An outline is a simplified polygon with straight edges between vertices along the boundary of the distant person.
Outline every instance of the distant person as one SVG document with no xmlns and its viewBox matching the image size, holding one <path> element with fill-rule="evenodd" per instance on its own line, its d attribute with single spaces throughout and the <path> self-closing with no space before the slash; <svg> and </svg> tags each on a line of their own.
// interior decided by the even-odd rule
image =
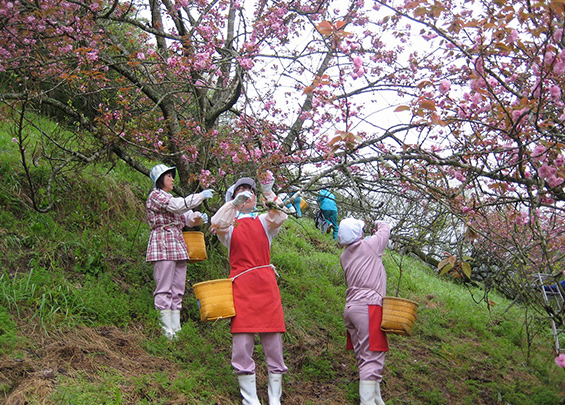
<svg viewBox="0 0 565 405">
<path fill-rule="evenodd" d="M 317 199 L 318 204 L 323 215 L 326 221 L 331 225 L 333 233 L 333 238 L 336 239 L 338 234 L 338 210 L 335 195 L 323 188 L 319 193 Z"/>
<path fill-rule="evenodd" d="M 317 209 L 314 213 L 314 220 L 316 228 L 320 229 L 321 232 L 325 234 L 325 233 L 329 233 L 329 232 L 332 228 L 331 224 L 326 220 L 321 210 Z"/>
<path fill-rule="evenodd" d="M 188 255 L 187 248 L 182 232 L 183 226 L 192 227 L 208 222 L 208 216 L 204 213 L 191 211 L 206 199 L 213 197 L 213 190 L 209 189 L 186 197 L 175 197 L 170 193 L 173 189 L 176 172 L 176 168 L 160 164 L 152 168 L 150 175 L 154 187 L 147 198 L 146 207 L 148 219 L 151 229 L 145 261 L 153 263 L 153 275 L 156 286 L 154 292 L 154 306 L 160 313 L 163 332 L 167 338 L 172 339 L 181 328 L 180 323 L 180 311 L 185 290 Z"/>
<path fill-rule="evenodd" d="M 382 320 L 382 308 L 383 298 L 386 294 L 387 275 L 382 262 L 382 256 L 388 243 L 390 235 L 390 226 L 385 222 L 380 221 L 375 223 L 378 228 L 372 236 L 363 239 L 364 222 L 353 218 L 346 218 L 341 221 L 337 238 L 339 244 L 345 246 L 340 258 L 340 262 L 345 275 L 347 286 L 345 302 L 344 317 L 347 334 L 348 349 L 354 349 L 359 373 L 359 393 L 362 405 L 386 405 L 381 397 L 380 386 L 385 360 L 385 354 L 389 349 L 386 335 L 380 328 Z"/>
<path fill-rule="evenodd" d="M 290 213 L 296 213 L 297 218 L 302 218 L 302 213 L 301 206 L 302 200 L 299 195 L 292 200 L 289 199 L 299 190 L 293 186 L 291 194 L 283 193 L 279 194 L 279 196 L 283 201 L 286 208 L 288 208 Z"/>
<path fill-rule="evenodd" d="M 300 218 L 302 217 L 302 199 L 299 194 L 292 201 L 292 203 L 296 211 L 297 217 Z M 292 193 L 291 193 L 290 197 L 299 191 L 299 188 L 296 186 L 292 186 L 291 189 Z"/>
<path fill-rule="evenodd" d="M 286 331 L 280 293 L 274 268 L 270 262 L 270 250 L 272 240 L 278 233 L 282 224 L 287 218 L 287 214 L 275 208 L 259 215 L 256 209 L 257 198 L 255 180 L 245 177 L 240 179 L 226 192 L 226 202 L 211 219 L 211 225 L 223 245 L 227 247 L 231 269 L 229 278 L 236 277 L 233 282 L 233 293 L 236 316 L 231 319 L 232 347 L 232 365 L 238 378 L 243 404 L 260 405 L 256 387 L 255 364 L 253 358 L 255 334 L 259 334 L 267 365 L 268 377 L 268 393 L 270 405 L 279 405 L 282 394 L 282 375 L 288 371 L 283 358 L 282 334 Z M 272 190 L 274 180 L 269 171 L 267 178 L 261 184 L 262 192 L 266 201 L 282 206 L 282 202 Z"/>
</svg>

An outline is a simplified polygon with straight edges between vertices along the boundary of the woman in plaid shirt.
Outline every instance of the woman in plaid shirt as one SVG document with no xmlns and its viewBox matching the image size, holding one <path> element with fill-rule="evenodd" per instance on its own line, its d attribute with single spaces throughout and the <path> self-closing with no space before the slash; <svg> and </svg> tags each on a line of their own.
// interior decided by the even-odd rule
<svg viewBox="0 0 565 405">
<path fill-rule="evenodd" d="M 165 334 L 171 340 L 181 328 L 180 323 L 180 311 L 185 288 L 188 256 L 187 247 L 182 234 L 182 230 L 185 226 L 190 227 L 200 225 L 208 221 L 207 214 L 191 210 L 213 195 L 213 190 L 208 189 L 201 192 L 184 197 L 173 197 L 172 193 L 176 168 L 161 164 L 154 167 L 150 173 L 154 188 L 149 195 L 146 204 L 148 219 L 151 229 L 147 250 L 146 261 L 153 263 L 153 274 L 156 286 L 154 293 L 154 304 L 156 309 L 160 311 L 162 327 Z"/>
</svg>

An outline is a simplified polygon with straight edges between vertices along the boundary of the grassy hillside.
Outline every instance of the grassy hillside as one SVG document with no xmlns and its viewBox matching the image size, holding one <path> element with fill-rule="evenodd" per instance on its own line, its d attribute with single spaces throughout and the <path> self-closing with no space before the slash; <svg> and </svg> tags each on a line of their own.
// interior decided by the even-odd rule
<svg viewBox="0 0 565 405">
<path fill-rule="evenodd" d="M 182 316 L 185 325 L 174 343 L 162 338 L 152 302 L 152 268 L 143 261 L 149 232 L 142 206 L 150 185 L 148 179 L 130 174 L 120 166 L 94 168 L 86 175 L 68 174 L 56 182 L 56 209 L 42 215 L 30 209 L 29 193 L 17 161 L 15 146 L 5 133 L 0 138 L 0 403 L 10 404 L 83 405 L 102 404 L 241 404 L 236 380 L 230 365 L 230 336 L 228 322 L 201 323 L 193 293 L 189 287 Z M 437 277 L 431 269 L 412 258 L 387 251 L 385 262 L 389 278 L 389 292 L 421 303 L 412 337 L 391 336 L 382 391 L 386 404 L 557 404 L 562 403 L 565 372 L 554 365 L 550 330 L 544 321 L 526 326 L 537 333 L 525 334 L 523 310 L 501 297 L 489 295 L 487 307 L 482 290 L 470 289 Z M 319 234 L 310 218 L 289 219 L 273 245 L 272 260 L 277 268 L 288 332 L 284 335 L 285 355 L 289 371 L 284 381 L 283 404 L 358 404 L 356 368 L 352 352 L 346 351 L 342 311 L 345 287 L 339 263 L 340 250 L 330 236 Z M 190 284 L 227 275 L 226 251 L 206 229 L 209 259 L 188 267 Z M 260 345 L 256 349 L 259 394 L 265 402 L 267 377 Z"/>
</svg>

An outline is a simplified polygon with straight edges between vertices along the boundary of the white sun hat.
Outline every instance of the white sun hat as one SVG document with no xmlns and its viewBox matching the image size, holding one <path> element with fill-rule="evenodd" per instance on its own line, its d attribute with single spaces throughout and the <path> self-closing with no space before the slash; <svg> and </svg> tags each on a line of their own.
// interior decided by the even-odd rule
<svg viewBox="0 0 565 405">
<path fill-rule="evenodd" d="M 338 232 L 337 239 L 340 244 L 344 245 L 348 245 L 362 239 L 363 235 L 363 229 L 365 225 L 364 221 L 353 218 L 345 218 L 340 222 Z"/>
<path fill-rule="evenodd" d="M 172 171 L 172 173 L 173 179 L 176 175 L 176 168 L 175 166 L 169 167 L 164 164 L 158 164 L 152 168 L 149 175 L 151 179 L 153 182 L 153 187 L 156 188 L 156 184 L 160 176 L 164 174 L 165 173 Z"/>
</svg>

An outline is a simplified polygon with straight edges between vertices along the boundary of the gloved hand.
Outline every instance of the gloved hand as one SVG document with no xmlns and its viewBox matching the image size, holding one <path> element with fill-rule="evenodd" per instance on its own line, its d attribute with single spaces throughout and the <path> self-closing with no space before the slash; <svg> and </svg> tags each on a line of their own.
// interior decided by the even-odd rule
<svg viewBox="0 0 565 405">
<path fill-rule="evenodd" d="M 247 190 L 242 192 L 241 192 L 236 196 L 234 200 L 232 200 L 232 203 L 236 206 L 243 204 L 249 199 L 253 196 L 252 192 Z"/>
<path fill-rule="evenodd" d="M 260 183 L 263 194 L 270 192 L 272 192 L 272 187 L 274 186 L 275 180 L 273 175 L 271 171 L 266 171 L 261 177 L 259 181 Z"/>
<path fill-rule="evenodd" d="M 213 194 L 214 190 L 212 189 L 206 189 L 201 192 L 201 196 L 202 195 L 204 199 L 208 199 L 213 197 Z"/>
</svg>

